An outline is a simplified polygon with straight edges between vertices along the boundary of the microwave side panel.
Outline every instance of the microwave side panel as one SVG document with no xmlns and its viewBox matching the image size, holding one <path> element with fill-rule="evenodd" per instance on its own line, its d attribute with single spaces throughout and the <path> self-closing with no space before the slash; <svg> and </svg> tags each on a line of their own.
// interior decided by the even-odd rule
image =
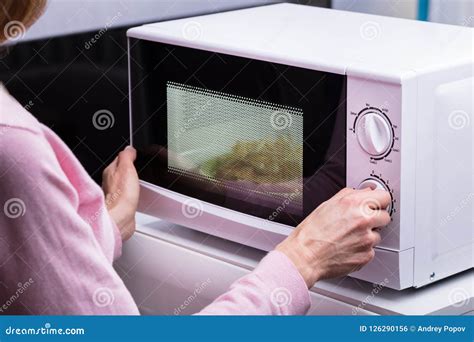
<svg viewBox="0 0 474 342">
<path fill-rule="evenodd" d="M 419 287 L 466 270 L 473 267 L 474 201 L 474 176 L 473 167 L 474 139 L 473 104 L 472 95 L 474 91 L 473 62 L 420 75 L 418 81 L 417 136 L 416 163 L 416 200 L 415 207 L 416 223 L 415 238 L 416 244 L 414 261 L 414 286 Z"/>
<path fill-rule="evenodd" d="M 368 76 L 362 77 L 359 73 L 353 77 L 351 69 L 348 73 L 347 103 L 347 187 L 359 188 L 363 182 L 370 180 L 379 184 L 390 192 L 392 200 L 390 211 L 392 219 L 388 226 L 381 230 L 382 240 L 378 247 L 397 252 L 405 250 L 413 247 L 413 235 L 405 231 L 407 226 L 399 224 L 404 216 L 401 194 L 401 167 L 404 145 L 402 134 L 402 128 L 403 124 L 401 116 L 402 104 L 401 98 L 402 92 L 400 84 L 376 80 Z M 382 137 L 380 132 L 385 133 L 385 129 L 388 133 Z M 374 127 L 378 127 L 381 131 L 374 130 Z M 384 143 L 387 148 L 380 148 Z"/>
<path fill-rule="evenodd" d="M 416 208 L 415 204 L 416 196 L 416 169 L 415 164 L 416 156 L 417 136 L 416 132 L 417 126 L 417 103 L 418 99 L 417 88 L 418 81 L 415 72 L 411 72 L 404 77 L 401 81 L 400 95 L 401 101 L 401 116 L 402 128 L 400 133 L 400 137 L 402 141 L 401 151 L 400 172 L 399 184 L 400 190 L 400 240 L 405 242 L 405 246 L 415 247 L 415 212 Z"/>
<path fill-rule="evenodd" d="M 404 77 L 397 82 L 388 82 L 384 80 L 374 80 L 368 73 L 362 74 L 359 67 L 355 73 L 353 68 L 348 71 L 347 142 L 347 186 L 357 188 L 361 182 L 369 178 L 376 179 L 386 185 L 392 195 L 392 222 L 386 227 L 382 228 L 382 242 L 375 248 L 376 252 L 374 260 L 359 271 L 351 274 L 352 277 L 376 283 L 385 283 L 387 287 L 399 290 L 405 289 L 413 286 L 414 214 L 414 184 L 413 167 L 415 140 L 415 119 L 414 114 L 416 102 L 416 83 L 413 72 L 404 72 Z M 374 113 L 381 117 L 385 117 L 392 129 L 392 141 L 390 149 L 381 156 L 371 156 L 363 148 L 359 134 L 364 132 L 358 126 L 362 125 L 364 115 L 373 115 Z M 371 122 L 366 121 L 364 125 Z"/>
</svg>

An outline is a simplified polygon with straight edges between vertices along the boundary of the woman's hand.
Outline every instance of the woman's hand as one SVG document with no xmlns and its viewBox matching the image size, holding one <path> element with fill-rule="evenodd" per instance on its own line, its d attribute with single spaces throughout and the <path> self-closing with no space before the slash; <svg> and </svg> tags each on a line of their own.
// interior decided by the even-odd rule
<svg viewBox="0 0 474 342">
<path fill-rule="evenodd" d="M 374 246 L 380 242 L 380 234 L 374 228 L 385 226 L 390 222 L 390 216 L 385 209 L 390 203 L 390 194 L 382 190 L 355 190 L 346 188 L 342 190 L 329 200 L 323 203 L 306 218 L 276 249 L 286 254 L 295 265 L 305 280 L 308 288 L 312 287 L 318 280 L 346 275 L 359 269 L 374 258 Z"/>
<path fill-rule="evenodd" d="M 135 230 L 135 215 L 138 203 L 139 195 L 139 189 L 138 176 L 134 164 L 136 157 L 136 151 L 132 146 L 126 147 L 104 171 L 103 174 L 102 187 L 105 194 L 105 202 L 110 215 L 120 230 L 122 241 L 128 240 L 133 234 Z"/>
</svg>

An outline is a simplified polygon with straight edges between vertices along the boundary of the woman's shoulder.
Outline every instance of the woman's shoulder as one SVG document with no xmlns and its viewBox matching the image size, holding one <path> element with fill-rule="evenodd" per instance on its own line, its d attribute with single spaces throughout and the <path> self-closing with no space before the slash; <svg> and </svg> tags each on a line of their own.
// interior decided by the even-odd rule
<svg viewBox="0 0 474 342">
<path fill-rule="evenodd" d="M 8 130 L 14 129 L 25 130 L 37 134 L 41 134 L 41 126 L 37 119 L 24 107 L 14 98 L 10 95 L 3 85 L 0 84 L 0 136 L 5 135 Z M 31 101 L 29 101 L 28 106 L 32 106 L 35 104 Z"/>
<path fill-rule="evenodd" d="M 5 126 L 0 123 L 0 182 L 4 185 L 4 180 L 10 176 L 14 177 L 18 181 L 26 181 L 30 178 L 41 172 L 44 165 L 50 157 L 48 152 L 47 143 L 43 135 L 27 128 L 12 126 Z"/>
<path fill-rule="evenodd" d="M 42 126 L 37 119 L 18 103 L 0 84 L 0 176 L 6 177 L 12 172 L 6 172 L 12 170 L 23 171 L 27 171 L 18 169 L 22 167 L 26 167 L 29 174 L 33 175 L 43 164 L 45 160 L 49 158 L 48 154 L 47 141 L 43 133 Z M 16 172 L 17 179 L 26 172 Z"/>
<path fill-rule="evenodd" d="M 30 113 L 8 93 L 4 86 L 0 84 L 0 158 L 2 166 L 7 168 L 11 168 L 26 160 L 29 166 L 30 172 L 34 171 L 36 165 L 39 165 L 46 151 L 45 146 L 45 138 L 42 131 L 41 125 L 35 117 Z"/>
<path fill-rule="evenodd" d="M 21 196 L 28 198 L 30 202 L 39 207 L 41 202 L 45 202 L 45 195 L 51 198 L 71 201 L 77 204 L 77 194 L 61 167 L 55 151 L 48 141 L 39 123 L 39 132 L 33 127 L 4 126 L 0 125 L 0 189 L 0 206 L 3 201 Z"/>
</svg>

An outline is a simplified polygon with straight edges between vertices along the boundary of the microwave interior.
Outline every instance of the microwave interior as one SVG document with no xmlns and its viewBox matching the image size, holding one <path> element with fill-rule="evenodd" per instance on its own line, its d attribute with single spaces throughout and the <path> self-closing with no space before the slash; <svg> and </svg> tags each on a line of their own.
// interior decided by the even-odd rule
<svg viewBox="0 0 474 342">
<path fill-rule="evenodd" d="M 140 179 L 163 188 L 200 200 L 243 213 L 295 227 L 320 204 L 331 197 L 346 185 L 346 76 L 196 49 L 130 38 L 131 124 L 133 144 L 138 151 L 137 166 Z"/>
</svg>

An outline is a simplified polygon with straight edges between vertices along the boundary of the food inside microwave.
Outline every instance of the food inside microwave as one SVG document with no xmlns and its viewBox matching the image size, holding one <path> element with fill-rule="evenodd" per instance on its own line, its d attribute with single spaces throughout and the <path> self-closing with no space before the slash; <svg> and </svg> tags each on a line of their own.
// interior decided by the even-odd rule
<svg viewBox="0 0 474 342">
<path fill-rule="evenodd" d="M 262 184 L 271 184 L 282 183 L 294 180 L 299 180 L 302 176 L 302 145 L 296 144 L 290 136 L 281 135 L 275 138 L 266 138 L 255 140 L 242 140 L 238 141 L 234 144 L 229 152 L 210 159 L 203 163 L 200 168 L 201 173 L 205 176 L 220 180 L 235 181 L 247 181 Z"/>
</svg>

